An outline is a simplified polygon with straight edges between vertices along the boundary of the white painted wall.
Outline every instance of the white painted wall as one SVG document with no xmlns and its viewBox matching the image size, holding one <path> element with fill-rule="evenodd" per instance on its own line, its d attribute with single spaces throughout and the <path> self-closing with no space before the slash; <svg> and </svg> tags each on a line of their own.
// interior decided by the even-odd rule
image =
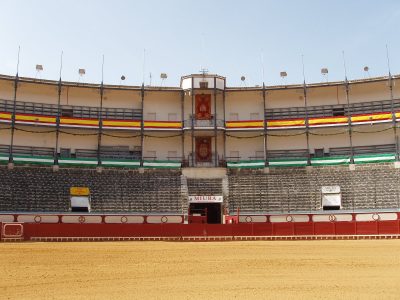
<svg viewBox="0 0 400 300">
<path fill-rule="evenodd" d="M 176 113 L 177 117 L 177 121 L 181 121 L 181 92 L 168 92 L 162 93 L 154 91 L 149 91 L 145 93 L 144 108 L 144 118 L 148 120 L 148 113 L 156 113 L 156 120 L 161 121 L 168 121 L 168 114 L 172 113 Z"/>
<path fill-rule="evenodd" d="M 45 84 L 26 83 L 19 82 L 17 92 L 17 101 L 21 101 L 32 102 L 42 103 L 57 104 L 58 98 L 58 88 L 59 87 Z"/>
<path fill-rule="evenodd" d="M 256 157 L 256 151 L 264 151 L 264 140 L 262 136 L 255 138 L 245 138 L 250 137 L 257 135 L 253 133 L 231 133 L 229 134 L 235 137 L 231 137 L 227 137 L 226 141 L 227 157 L 231 156 L 231 151 L 238 151 L 241 160 L 246 160 L 252 157 Z M 234 138 L 236 137 L 242 137 L 240 138 Z"/>
<path fill-rule="evenodd" d="M 118 108 L 137 109 L 141 109 L 141 92 L 137 90 L 117 90 L 105 89 L 103 95 L 103 106 L 107 108 Z"/>
<path fill-rule="evenodd" d="M 0 99 L 9 100 L 13 100 L 14 98 L 14 83 L 11 81 L 0 80 Z"/>
<path fill-rule="evenodd" d="M 230 120 L 231 114 L 238 114 L 240 120 L 250 120 L 251 113 L 259 113 L 261 119 L 263 119 L 263 98 L 262 91 L 234 91 L 226 93 L 226 120 Z"/>
<path fill-rule="evenodd" d="M 175 151 L 179 157 L 182 153 L 181 146 L 182 145 L 180 136 L 165 138 L 156 138 L 159 137 L 165 136 L 165 134 L 149 133 L 146 135 L 150 135 L 153 137 L 146 136 L 144 139 L 144 157 L 148 151 L 156 151 L 156 156 L 158 160 L 166 160 L 168 156 L 168 151 Z M 177 133 L 172 133 L 171 135 L 177 135 Z"/>
</svg>

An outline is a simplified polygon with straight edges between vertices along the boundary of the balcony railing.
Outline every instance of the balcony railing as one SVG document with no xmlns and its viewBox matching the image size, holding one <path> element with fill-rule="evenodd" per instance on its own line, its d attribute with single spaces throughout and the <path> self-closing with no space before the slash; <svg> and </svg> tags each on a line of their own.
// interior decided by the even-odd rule
<svg viewBox="0 0 400 300">
<path fill-rule="evenodd" d="M 272 158 L 307 158 L 309 155 L 309 153 L 307 149 L 297 149 L 293 150 L 273 150 L 267 151 L 267 156 L 269 159 Z"/>
<path fill-rule="evenodd" d="M 20 146 L 14 145 L 13 148 L 13 154 L 15 155 L 30 156 L 53 156 L 54 154 L 54 148 L 46 147 L 38 147 L 24 146 Z M 5 154 L 10 154 L 10 149 L 12 148 L 8 145 L 0 145 L 0 153 Z"/>
<path fill-rule="evenodd" d="M 64 117 L 85 118 L 99 118 L 100 113 L 103 119 L 130 120 L 138 120 L 142 118 L 142 113 L 141 109 L 116 108 L 103 108 L 101 113 L 99 107 L 60 105 L 60 116 Z M 58 108 L 56 104 L 36 103 L 32 102 L 16 101 L 16 113 L 57 116 Z M 307 114 L 309 118 L 320 117 L 345 116 L 349 116 L 349 110 L 346 103 L 334 105 L 310 106 L 307 109 Z M 350 104 L 350 111 L 352 115 L 361 114 L 367 114 L 381 112 L 390 112 L 392 108 L 391 100 L 383 100 L 381 101 L 374 101 Z M 265 118 L 268 120 L 293 119 L 298 118 L 305 118 L 306 114 L 306 107 L 292 107 L 288 108 L 265 109 Z M 224 121 L 220 119 L 215 119 L 215 115 L 212 115 L 210 120 L 189 119 L 184 121 L 184 127 L 189 128 L 193 126 L 199 128 L 214 128 L 216 123 L 217 127 L 225 127 Z M 0 99 L 0 111 L 7 112 L 13 112 L 14 102 L 15 101 Z M 393 104 L 394 110 L 400 110 L 400 99 L 394 99 Z"/>
<path fill-rule="evenodd" d="M 365 114 L 379 112 L 391 112 L 391 100 L 384 100 L 382 101 L 376 101 L 357 103 L 350 103 L 350 110 L 352 115 L 357 114 Z M 337 105 L 309 106 L 307 108 L 307 114 L 309 118 L 314 117 L 348 116 L 349 112 L 347 104 L 339 104 Z M 288 108 L 283 108 L 265 109 L 265 118 L 268 120 L 291 119 L 298 118 L 305 118 L 306 114 L 305 107 L 292 107 Z M 400 99 L 394 99 L 394 110 L 400 110 Z"/>
<path fill-rule="evenodd" d="M 57 116 L 58 108 L 56 104 L 50 104 L 16 101 L 16 113 L 31 114 Z M 100 114 L 100 110 L 98 107 L 80 106 L 60 105 L 60 115 L 65 117 L 86 118 L 98 118 Z M 129 120 L 136 119 L 141 119 L 142 113 L 140 109 L 112 108 L 103 108 L 101 114 L 102 118 L 107 119 Z M 7 112 L 13 112 L 14 101 L 0 99 L 0 111 Z"/>
<path fill-rule="evenodd" d="M 228 162 L 238 162 L 242 160 L 244 160 L 244 158 L 239 156 L 232 156 L 230 157 L 225 157 L 225 161 Z"/>
<path fill-rule="evenodd" d="M 192 119 L 193 118 L 184 121 L 184 126 L 185 128 L 192 127 L 192 123 L 194 127 L 206 128 L 207 127 L 215 127 L 215 123 L 217 127 L 223 127 L 225 126 L 224 121 L 219 119 L 215 120 L 214 115 L 212 115 L 210 120 L 206 120 Z"/>
<path fill-rule="evenodd" d="M 100 157 L 103 159 L 120 159 L 137 160 L 141 158 L 141 154 L 140 147 L 137 146 L 131 151 L 128 146 L 102 146 L 100 152 Z M 39 147 L 23 146 L 13 145 L 13 155 L 32 156 L 54 156 L 54 148 L 48 147 Z M 98 152 L 94 149 L 76 149 L 75 153 L 71 153 L 71 149 L 67 148 L 61 148 L 60 150 L 59 157 L 64 158 L 97 158 Z M 10 154 L 11 147 L 8 145 L 0 145 L 0 154 Z"/>
<path fill-rule="evenodd" d="M 216 165 L 221 167 L 225 166 L 225 161 L 223 158 L 223 156 L 217 155 L 217 157 L 213 151 L 212 155 L 211 160 L 206 162 L 202 161 L 198 161 L 197 162 L 196 157 L 192 158 L 192 155 L 188 155 L 187 160 L 186 159 L 183 163 L 184 166 L 189 167 L 215 167 Z"/>
<path fill-rule="evenodd" d="M 140 146 L 138 149 L 136 148 L 132 151 L 129 150 L 129 147 L 110 147 L 104 146 L 106 147 L 101 147 L 100 152 L 100 159 L 119 159 L 136 160 L 141 159 L 141 155 Z M 97 150 L 81 149 L 75 149 L 75 158 L 95 158 L 98 154 Z"/>
<path fill-rule="evenodd" d="M 373 154 L 391 153 L 395 153 L 396 151 L 396 145 L 394 144 L 385 144 L 383 145 L 359 146 L 355 146 L 352 150 L 354 155 Z M 332 156 L 342 156 L 350 155 L 351 153 L 351 148 L 349 147 L 338 147 L 334 148 L 330 148 L 329 151 L 329 155 Z"/>
</svg>

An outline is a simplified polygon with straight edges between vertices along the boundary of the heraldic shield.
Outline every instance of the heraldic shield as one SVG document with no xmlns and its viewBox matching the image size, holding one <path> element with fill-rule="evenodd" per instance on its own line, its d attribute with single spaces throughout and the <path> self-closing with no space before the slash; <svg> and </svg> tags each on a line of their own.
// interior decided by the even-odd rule
<svg viewBox="0 0 400 300">
<path fill-rule="evenodd" d="M 195 96 L 196 105 L 195 103 L 196 111 L 196 119 L 199 120 L 210 120 L 211 118 L 211 94 L 199 94 Z"/>
<path fill-rule="evenodd" d="M 196 137 L 196 161 L 199 162 L 211 162 L 212 160 L 211 141 L 211 137 Z"/>
</svg>

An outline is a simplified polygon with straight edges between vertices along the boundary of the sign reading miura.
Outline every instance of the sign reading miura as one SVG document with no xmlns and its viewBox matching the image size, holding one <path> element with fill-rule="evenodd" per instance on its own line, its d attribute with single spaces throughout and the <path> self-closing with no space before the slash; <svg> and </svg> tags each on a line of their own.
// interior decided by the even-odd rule
<svg viewBox="0 0 400 300">
<path fill-rule="evenodd" d="M 218 196 L 212 195 L 214 196 L 189 196 L 189 202 L 192 203 L 222 203 L 223 201 L 223 196 Z"/>
</svg>

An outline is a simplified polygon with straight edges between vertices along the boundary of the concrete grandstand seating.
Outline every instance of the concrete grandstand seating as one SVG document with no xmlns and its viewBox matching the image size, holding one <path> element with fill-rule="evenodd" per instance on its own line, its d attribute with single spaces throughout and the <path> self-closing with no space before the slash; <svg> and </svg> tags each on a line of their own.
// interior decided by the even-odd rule
<svg viewBox="0 0 400 300">
<path fill-rule="evenodd" d="M 257 213 L 262 212 L 279 212 L 312 211 L 320 210 L 321 204 L 321 196 L 320 191 L 322 186 L 340 185 L 342 193 L 342 208 L 347 210 L 358 209 L 376 209 L 399 208 L 399 198 L 400 190 L 399 185 L 400 173 L 399 169 L 395 169 L 390 165 L 379 165 L 375 164 L 359 167 L 352 171 L 345 167 L 326 167 L 314 168 L 310 171 L 300 168 L 273 170 L 268 174 L 257 173 L 243 174 L 229 174 L 229 207 L 231 212 L 236 211 L 238 207 L 243 212 Z"/>
<path fill-rule="evenodd" d="M 222 195 L 222 179 L 200 179 L 188 178 L 187 181 L 188 191 L 189 195 L 206 195 L 204 196 L 213 195 Z"/>
<path fill-rule="evenodd" d="M 29 167 L 17 167 L 12 170 L 0 167 L 0 211 L 40 211 L 65 212 L 69 210 L 69 187 L 74 186 L 86 186 L 90 188 L 92 200 L 92 212 L 137 212 L 141 213 L 160 212 L 182 213 L 180 173 L 176 172 L 154 172 L 141 174 L 134 172 L 115 170 L 105 170 L 99 174 L 95 170 L 79 169 L 61 169 L 55 173 L 50 168 Z"/>
<path fill-rule="evenodd" d="M 227 201 L 230 213 L 234 213 L 239 207 L 242 213 L 271 213 L 275 212 L 318 211 L 321 207 L 321 186 L 340 185 L 342 193 L 342 205 L 344 210 L 375 209 L 399 209 L 400 197 L 400 169 L 394 168 L 393 164 L 369 164 L 358 166 L 353 171 L 347 166 L 337 166 L 305 168 L 279 168 L 271 169 L 265 174 L 260 171 L 232 172 L 228 175 L 229 193 L 223 193 L 222 179 L 203 179 L 183 178 L 179 171 L 154 170 L 143 172 L 109 169 L 99 173 L 94 170 L 76 168 L 72 169 L 61 168 L 58 172 L 53 172 L 51 168 L 37 167 L 19 167 L 9 170 L 5 167 L 0 167 L 0 211 L 69 212 L 69 187 L 74 186 L 88 186 L 91 192 L 93 212 L 174 213 L 185 213 L 186 201 L 181 201 L 189 195 L 229 195 Z M 187 183 L 187 190 L 183 191 L 181 187 Z"/>
</svg>

